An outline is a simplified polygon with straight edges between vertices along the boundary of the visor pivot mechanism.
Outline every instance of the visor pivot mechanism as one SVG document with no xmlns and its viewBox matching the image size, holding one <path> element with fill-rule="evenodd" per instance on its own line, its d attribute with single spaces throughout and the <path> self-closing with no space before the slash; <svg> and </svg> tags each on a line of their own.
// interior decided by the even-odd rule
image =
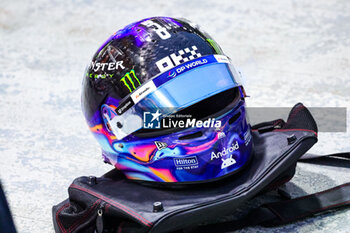
<svg viewBox="0 0 350 233">
<path fill-rule="evenodd" d="M 116 125 L 118 128 L 122 128 L 124 126 L 119 122 L 117 122 Z"/>
</svg>

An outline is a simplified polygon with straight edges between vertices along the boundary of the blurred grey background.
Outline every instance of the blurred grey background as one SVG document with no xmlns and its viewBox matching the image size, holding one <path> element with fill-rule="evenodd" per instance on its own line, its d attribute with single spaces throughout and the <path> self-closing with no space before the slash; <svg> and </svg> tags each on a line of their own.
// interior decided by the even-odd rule
<svg viewBox="0 0 350 233">
<path fill-rule="evenodd" d="M 350 94 L 350 1 L 343 0 L 298 1 L 294 0 L 230 1 L 160 1 L 114 1 L 110 0 L 98 1 L 81 0 L 69 1 L 37 1 L 1 0 L 0 8 L 0 178 L 4 186 L 19 232 L 52 232 L 51 207 L 67 197 L 67 188 L 75 177 L 86 175 L 101 175 L 113 167 L 102 163 L 99 147 L 86 126 L 80 107 L 80 88 L 85 67 L 96 50 L 112 33 L 132 22 L 151 16 L 184 17 L 200 25 L 206 31 L 212 35 L 243 73 L 247 93 L 251 96 L 247 101 L 249 107 L 291 107 L 299 101 L 310 107 L 346 107 L 349 117 Z M 296 176 L 289 185 L 293 196 L 298 196 L 332 187 L 350 180 L 349 168 L 338 168 L 324 165 L 298 164 Z M 344 210 L 336 213 L 331 213 L 277 228 L 253 227 L 241 231 L 248 232 L 350 232 L 350 211 Z M 347 132 L 335 133 L 320 133 L 318 142 L 310 152 L 324 154 L 333 152 L 350 151 L 349 119 L 347 119 Z"/>
</svg>

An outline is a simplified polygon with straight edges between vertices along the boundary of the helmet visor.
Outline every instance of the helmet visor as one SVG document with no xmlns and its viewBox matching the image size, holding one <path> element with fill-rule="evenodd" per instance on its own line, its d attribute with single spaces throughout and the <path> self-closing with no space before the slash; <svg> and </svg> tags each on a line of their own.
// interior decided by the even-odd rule
<svg viewBox="0 0 350 233">
<path fill-rule="evenodd" d="M 211 62 L 211 58 L 218 55 L 213 55 L 201 58 L 204 64 L 184 72 L 180 72 L 186 64 L 176 67 L 168 72 L 166 72 L 145 83 L 136 90 L 116 109 L 115 114 L 108 114 L 111 110 L 108 105 L 103 105 L 102 110 L 103 116 L 109 124 L 109 128 L 118 139 L 122 139 L 128 135 L 142 128 L 152 128 L 150 129 L 160 128 L 161 119 L 177 112 L 200 101 L 227 90 L 241 85 L 239 75 L 231 64 L 227 62 L 228 59 L 223 62 L 219 62 L 217 58 Z M 199 64 L 197 59 L 187 64 Z"/>
</svg>

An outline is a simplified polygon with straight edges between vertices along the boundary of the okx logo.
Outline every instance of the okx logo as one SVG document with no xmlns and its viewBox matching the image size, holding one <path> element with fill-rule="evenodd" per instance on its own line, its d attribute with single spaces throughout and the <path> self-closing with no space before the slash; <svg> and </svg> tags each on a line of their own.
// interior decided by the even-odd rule
<svg viewBox="0 0 350 233">
<path fill-rule="evenodd" d="M 148 112 L 144 112 L 143 120 L 144 122 L 144 128 L 155 129 L 160 128 L 161 123 L 160 122 L 160 118 L 161 114 L 158 109 L 155 113 Z"/>
<path fill-rule="evenodd" d="M 130 70 L 132 71 L 126 73 L 120 80 L 120 81 L 124 83 L 124 84 L 128 89 L 130 92 L 130 94 L 133 90 L 137 89 L 135 88 L 141 85 L 141 84 L 138 78 L 135 73 L 134 69 Z M 136 84 L 137 86 L 134 85 Z"/>
</svg>

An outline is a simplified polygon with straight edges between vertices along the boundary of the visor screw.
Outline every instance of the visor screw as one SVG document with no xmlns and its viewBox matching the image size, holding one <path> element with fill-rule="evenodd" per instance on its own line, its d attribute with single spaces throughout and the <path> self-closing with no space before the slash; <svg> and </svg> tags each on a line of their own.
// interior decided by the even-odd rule
<svg viewBox="0 0 350 233">
<path fill-rule="evenodd" d="M 154 202 L 153 205 L 153 212 L 160 212 L 164 210 L 163 207 L 163 206 L 162 202 Z"/>
<path fill-rule="evenodd" d="M 116 125 L 118 128 L 122 128 L 124 126 L 119 122 L 117 122 Z"/>
<path fill-rule="evenodd" d="M 97 178 L 94 176 L 90 176 L 88 182 L 91 186 L 92 185 L 97 184 Z"/>
<path fill-rule="evenodd" d="M 120 143 L 118 146 L 121 148 L 125 147 L 123 145 L 123 144 Z"/>
<path fill-rule="evenodd" d="M 297 137 L 293 134 L 287 138 L 288 144 L 288 145 L 292 144 L 296 141 Z"/>
</svg>

